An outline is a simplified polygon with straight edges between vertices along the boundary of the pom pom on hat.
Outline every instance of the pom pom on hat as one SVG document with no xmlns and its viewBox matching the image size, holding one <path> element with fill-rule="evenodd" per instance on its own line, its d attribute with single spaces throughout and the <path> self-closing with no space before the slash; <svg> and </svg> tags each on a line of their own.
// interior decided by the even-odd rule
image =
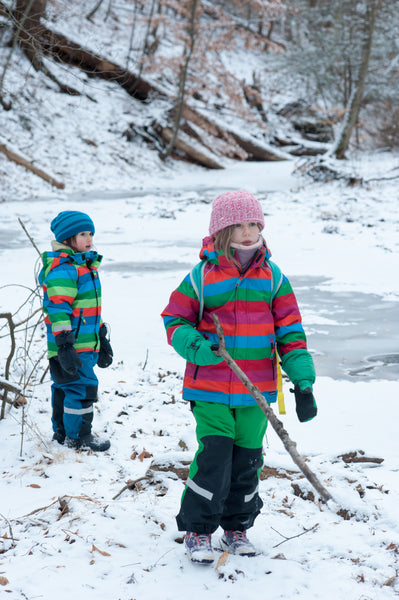
<svg viewBox="0 0 399 600">
<path fill-rule="evenodd" d="M 85 213 L 77 211 L 62 211 L 51 221 L 51 230 L 54 234 L 57 241 L 61 242 L 83 231 L 89 231 L 94 235 L 95 231 L 95 227 L 91 218 Z"/>
<path fill-rule="evenodd" d="M 210 236 L 215 234 L 228 226 L 245 222 L 255 222 L 260 224 L 262 230 L 264 227 L 264 217 L 262 208 L 259 202 L 250 192 L 243 190 L 226 192 L 218 196 L 213 202 L 209 230 Z"/>
</svg>

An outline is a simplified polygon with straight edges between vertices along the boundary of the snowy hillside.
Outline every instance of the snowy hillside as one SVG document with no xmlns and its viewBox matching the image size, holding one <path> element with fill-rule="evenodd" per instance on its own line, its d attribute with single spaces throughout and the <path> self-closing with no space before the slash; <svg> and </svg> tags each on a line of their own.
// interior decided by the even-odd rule
<svg viewBox="0 0 399 600">
<path fill-rule="evenodd" d="M 385 339 L 376 339 L 375 329 L 398 304 L 398 238 L 399 216 L 394 179 L 398 159 L 387 154 L 355 159 L 349 167 L 365 178 L 389 179 L 351 188 L 343 184 L 314 184 L 293 174 L 294 164 L 236 164 L 222 172 L 207 172 L 190 166 L 162 174 L 153 160 L 142 169 L 127 169 L 124 180 L 120 170 L 106 167 L 98 175 L 107 180 L 107 193 L 87 181 L 84 193 L 49 194 L 38 188 L 39 197 L 1 204 L 0 270 L 0 311 L 14 313 L 22 304 L 34 282 L 35 251 L 18 222 L 19 217 L 42 252 L 50 246 L 49 222 L 61 209 L 85 210 L 96 222 L 95 246 L 104 256 L 102 274 L 104 319 L 111 324 L 115 361 L 108 370 L 99 370 L 100 398 L 95 410 L 94 430 L 111 438 L 111 449 L 103 455 L 77 453 L 51 441 L 49 376 L 33 382 L 25 409 L 8 407 L 1 428 L 0 530 L 0 589 L 3 596 L 12 599 L 69 600 L 73 597 L 101 600 L 199 599 L 256 599 L 265 595 L 271 600 L 294 598 L 305 600 L 391 600 L 398 596 L 399 521 L 398 516 L 399 484 L 397 427 L 399 386 L 394 364 L 382 366 L 377 379 L 366 358 L 383 351 Z M 297 422 L 289 382 L 285 382 L 286 415 L 279 416 L 302 453 L 344 512 L 346 519 L 318 501 L 317 495 L 297 469 L 271 428 L 264 442 L 265 464 L 259 491 L 265 505 L 248 536 L 262 553 L 253 559 L 217 554 L 218 562 L 206 569 L 188 563 L 175 521 L 187 469 L 196 449 L 193 418 L 180 396 L 184 362 L 168 345 L 159 315 L 170 294 L 197 259 L 202 237 L 207 233 L 211 201 L 221 190 L 247 188 L 260 199 L 266 216 L 265 235 L 276 262 L 294 282 L 310 276 L 313 287 L 298 291 L 299 302 L 304 293 L 303 320 L 316 366 L 323 369 L 314 389 L 320 413 L 310 424 Z M 361 331 L 357 318 L 347 318 L 360 293 L 369 300 L 367 328 Z M 321 291 L 332 297 L 338 291 L 345 298 L 336 314 L 310 299 Z M 360 334 L 363 354 L 358 376 L 344 369 Z M 346 341 L 339 354 L 342 377 L 335 374 L 336 358 L 330 353 L 335 343 L 334 330 Z M 6 324 L 1 320 L 0 344 L 3 361 L 10 351 Z M 39 330 L 29 354 L 32 360 L 41 355 L 46 344 Z M 14 384 L 24 370 L 24 353 L 20 351 L 12 372 Z M 21 319 L 33 307 L 23 306 L 17 317 Z M 388 330 L 397 333 L 397 321 L 388 324 Z M 215 533 L 214 543 L 216 550 L 221 531 Z M 18 174 L 16 169 L 13 184 L 17 190 Z M 25 343 L 19 335 L 18 348 Z"/>
</svg>

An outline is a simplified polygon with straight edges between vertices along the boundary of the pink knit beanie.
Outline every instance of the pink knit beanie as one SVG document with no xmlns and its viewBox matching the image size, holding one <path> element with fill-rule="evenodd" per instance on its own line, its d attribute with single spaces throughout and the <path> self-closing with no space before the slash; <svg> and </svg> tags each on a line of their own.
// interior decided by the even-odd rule
<svg viewBox="0 0 399 600">
<path fill-rule="evenodd" d="M 255 222 L 260 224 L 262 230 L 264 227 L 264 218 L 262 208 L 258 200 L 248 191 L 241 190 L 226 192 L 218 196 L 213 202 L 209 229 L 210 236 L 231 225 L 247 222 Z"/>
</svg>

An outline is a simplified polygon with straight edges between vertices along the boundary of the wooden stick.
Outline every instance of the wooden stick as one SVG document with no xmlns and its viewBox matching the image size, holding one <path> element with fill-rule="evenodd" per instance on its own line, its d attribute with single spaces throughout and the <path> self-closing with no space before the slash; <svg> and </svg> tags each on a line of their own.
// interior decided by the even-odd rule
<svg viewBox="0 0 399 600">
<path fill-rule="evenodd" d="M 284 446 L 294 462 L 300 469 L 307 479 L 320 495 L 325 502 L 334 501 L 331 495 L 316 476 L 309 468 L 296 449 L 296 443 L 290 438 L 288 433 L 284 428 L 283 424 L 276 416 L 256 385 L 255 386 L 228 353 L 225 346 L 224 333 L 217 315 L 213 312 L 212 317 L 215 326 L 219 341 L 219 349 L 215 350 L 215 354 L 224 358 L 227 364 L 242 382 L 256 401 L 263 412 L 282 441 Z"/>
</svg>

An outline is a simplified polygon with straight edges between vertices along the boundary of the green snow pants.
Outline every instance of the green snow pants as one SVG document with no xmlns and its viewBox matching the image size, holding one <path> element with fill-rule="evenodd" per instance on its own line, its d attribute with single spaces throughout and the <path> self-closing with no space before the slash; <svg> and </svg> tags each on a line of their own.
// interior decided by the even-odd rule
<svg viewBox="0 0 399 600">
<path fill-rule="evenodd" d="M 201 533 L 212 533 L 220 526 L 225 530 L 235 530 L 244 531 L 252 526 L 263 505 L 258 493 L 259 475 L 263 464 L 262 443 L 267 425 L 267 418 L 258 406 L 232 408 L 222 404 L 198 401 L 192 404 L 192 409 L 196 422 L 196 434 L 198 442 L 198 449 L 190 468 L 179 512 L 176 519 L 179 530 Z"/>
</svg>

